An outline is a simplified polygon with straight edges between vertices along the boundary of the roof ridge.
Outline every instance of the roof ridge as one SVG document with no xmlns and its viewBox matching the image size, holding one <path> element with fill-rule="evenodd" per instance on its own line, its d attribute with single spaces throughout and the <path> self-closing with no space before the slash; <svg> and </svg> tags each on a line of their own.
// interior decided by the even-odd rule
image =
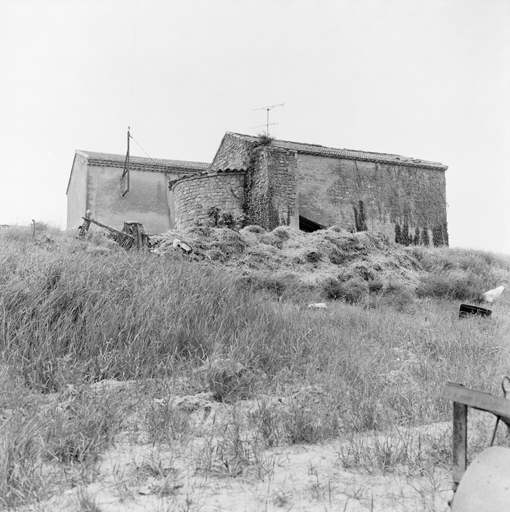
<svg viewBox="0 0 510 512">
<path fill-rule="evenodd" d="M 205 162 L 199 162 L 188 160 L 165 159 L 161 158 L 143 157 L 134 155 L 130 155 L 130 161 L 134 164 L 144 164 L 159 167 L 179 166 L 186 167 L 193 167 L 207 169 L 211 163 Z M 76 149 L 75 152 L 85 156 L 91 160 L 102 160 L 116 162 L 124 161 L 126 156 L 121 154 L 107 153 L 83 150 Z"/>
<path fill-rule="evenodd" d="M 285 149 L 293 149 L 299 152 L 313 154 L 314 150 L 323 154 L 342 158 L 356 157 L 362 160 L 375 160 L 384 163 L 392 162 L 401 165 L 409 164 L 415 167 L 426 167 L 447 170 L 447 166 L 438 162 L 430 161 L 412 157 L 409 157 L 393 153 L 387 153 L 341 148 L 337 148 L 310 143 L 303 143 L 274 138 L 273 142 L 278 147 Z M 239 138 L 253 142 L 259 138 L 258 136 L 237 133 L 235 132 L 226 132 L 227 134 L 235 136 Z"/>
</svg>

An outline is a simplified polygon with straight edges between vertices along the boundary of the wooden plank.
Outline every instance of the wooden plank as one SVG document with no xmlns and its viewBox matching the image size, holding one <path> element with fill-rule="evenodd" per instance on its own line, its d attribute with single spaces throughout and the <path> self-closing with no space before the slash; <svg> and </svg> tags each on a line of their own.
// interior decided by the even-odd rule
<svg viewBox="0 0 510 512">
<path fill-rule="evenodd" d="M 453 438 L 452 442 L 453 456 L 453 479 L 455 490 L 458 485 L 466 469 L 467 463 L 467 420 L 468 406 L 458 402 L 454 402 L 453 407 Z"/>
<path fill-rule="evenodd" d="M 95 220 L 91 219 L 86 219 L 85 217 L 81 217 L 85 220 L 87 220 L 99 226 L 107 229 L 117 234 L 130 239 L 135 242 L 135 237 L 131 235 L 126 233 L 110 227 Z"/>
<path fill-rule="evenodd" d="M 484 411 L 489 412 L 500 417 L 505 423 L 510 422 L 510 401 L 503 397 L 498 397 L 482 391 L 470 389 L 456 383 L 446 383 L 443 393 L 443 398 L 456 402 Z"/>
</svg>

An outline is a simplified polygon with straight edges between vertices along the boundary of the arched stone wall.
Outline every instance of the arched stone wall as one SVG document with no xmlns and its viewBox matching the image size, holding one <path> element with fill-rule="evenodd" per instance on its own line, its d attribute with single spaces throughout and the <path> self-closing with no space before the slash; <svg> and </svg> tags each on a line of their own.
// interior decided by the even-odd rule
<svg viewBox="0 0 510 512">
<path fill-rule="evenodd" d="M 217 172 L 183 178 L 176 182 L 172 186 L 175 204 L 175 228 L 179 229 L 189 227 L 208 222 L 209 218 L 208 212 L 212 207 L 216 207 L 225 212 L 229 212 L 234 216 L 242 216 L 243 212 L 245 171 L 219 171 Z"/>
</svg>

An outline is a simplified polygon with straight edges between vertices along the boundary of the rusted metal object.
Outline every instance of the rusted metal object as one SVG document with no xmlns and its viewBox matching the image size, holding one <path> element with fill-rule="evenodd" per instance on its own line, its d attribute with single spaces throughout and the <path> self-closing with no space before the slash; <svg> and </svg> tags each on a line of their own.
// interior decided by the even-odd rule
<svg viewBox="0 0 510 512">
<path fill-rule="evenodd" d="M 507 400 L 510 392 L 510 378 L 506 376 L 505 376 L 502 381 L 501 385 L 503 393 L 504 398 Z M 495 439 L 500 419 L 499 415 L 496 420 L 496 421 L 493 433 L 490 444 L 490 446 L 493 446 Z"/>
<path fill-rule="evenodd" d="M 91 218 L 88 210 L 86 216 L 81 218 L 85 221 L 79 228 L 79 236 L 83 237 L 87 232 L 91 223 L 92 223 L 109 231 L 111 236 L 118 244 L 126 249 L 131 249 L 133 246 L 139 249 L 144 248 L 148 248 L 150 244 L 150 240 L 149 235 L 146 234 L 142 224 L 138 222 L 128 221 L 130 222 L 124 222 L 124 226 L 122 231 L 113 228 Z"/>
</svg>

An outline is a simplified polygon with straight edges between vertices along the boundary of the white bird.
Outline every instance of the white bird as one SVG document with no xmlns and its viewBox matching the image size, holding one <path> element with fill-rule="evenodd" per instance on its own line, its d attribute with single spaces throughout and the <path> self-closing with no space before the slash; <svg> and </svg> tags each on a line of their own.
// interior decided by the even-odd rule
<svg viewBox="0 0 510 512">
<path fill-rule="evenodd" d="M 495 302 L 501 295 L 505 288 L 504 286 L 498 286 L 497 288 L 490 290 L 486 292 L 482 295 L 483 300 L 491 304 Z"/>
</svg>

